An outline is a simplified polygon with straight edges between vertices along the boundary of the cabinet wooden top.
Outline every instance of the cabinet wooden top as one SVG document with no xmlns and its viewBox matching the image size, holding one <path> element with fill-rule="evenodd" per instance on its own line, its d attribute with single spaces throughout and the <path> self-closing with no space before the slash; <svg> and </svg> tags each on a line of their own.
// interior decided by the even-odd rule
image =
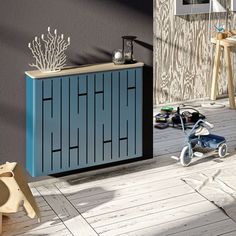
<svg viewBox="0 0 236 236">
<path fill-rule="evenodd" d="M 105 71 L 109 71 L 125 69 L 135 68 L 144 66 L 144 63 L 140 62 L 136 62 L 138 63 L 130 64 L 114 65 L 114 63 L 109 63 L 97 64 L 89 65 L 78 67 L 63 68 L 61 71 L 57 72 L 51 72 L 45 73 L 41 72 L 38 70 L 30 71 L 26 71 L 25 74 L 30 77 L 34 79 L 40 79 L 53 77 L 57 77 L 70 75 L 79 74 L 93 73 Z"/>
</svg>

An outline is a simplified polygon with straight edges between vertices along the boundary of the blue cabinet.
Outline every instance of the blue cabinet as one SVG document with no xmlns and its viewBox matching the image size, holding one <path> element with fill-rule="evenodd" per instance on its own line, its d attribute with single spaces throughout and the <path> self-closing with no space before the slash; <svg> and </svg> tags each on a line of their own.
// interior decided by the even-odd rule
<svg viewBox="0 0 236 236">
<path fill-rule="evenodd" d="M 45 77 L 46 73 L 39 78 L 32 76 L 30 72 L 26 72 L 26 164 L 28 172 L 33 176 L 39 176 L 57 173 L 94 166 L 135 158 L 142 157 L 142 67 L 138 63 L 137 67 L 124 66 L 119 69 L 115 69 L 109 70 L 109 66 L 106 66 L 108 70 L 87 72 L 73 71 L 69 74 L 59 74 L 55 77 Z"/>
</svg>

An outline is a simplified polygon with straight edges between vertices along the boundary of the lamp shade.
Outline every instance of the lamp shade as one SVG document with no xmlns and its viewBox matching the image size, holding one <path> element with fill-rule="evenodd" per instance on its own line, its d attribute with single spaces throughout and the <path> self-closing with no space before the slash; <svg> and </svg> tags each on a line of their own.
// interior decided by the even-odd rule
<svg viewBox="0 0 236 236">
<path fill-rule="evenodd" d="M 211 12 L 227 12 L 227 10 L 216 0 L 210 0 L 212 1 L 210 5 L 211 5 L 210 13 Z"/>
</svg>

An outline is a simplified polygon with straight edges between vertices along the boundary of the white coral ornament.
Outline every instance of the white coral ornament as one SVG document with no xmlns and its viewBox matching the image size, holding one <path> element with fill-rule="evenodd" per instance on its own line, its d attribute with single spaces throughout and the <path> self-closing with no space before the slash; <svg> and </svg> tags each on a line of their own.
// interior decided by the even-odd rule
<svg viewBox="0 0 236 236">
<path fill-rule="evenodd" d="M 50 27 L 48 27 L 48 31 L 46 35 L 46 36 L 42 33 L 41 38 L 35 37 L 33 41 L 28 44 L 28 46 L 32 53 L 35 60 L 35 64 L 29 64 L 30 66 L 35 67 L 41 71 L 44 72 L 52 72 L 59 71 L 65 66 L 66 62 L 66 56 L 64 52 L 68 47 L 70 44 L 70 37 L 67 38 L 66 42 L 63 34 L 59 35 L 57 33 L 57 29 L 54 30 L 54 33 L 51 33 Z"/>
</svg>

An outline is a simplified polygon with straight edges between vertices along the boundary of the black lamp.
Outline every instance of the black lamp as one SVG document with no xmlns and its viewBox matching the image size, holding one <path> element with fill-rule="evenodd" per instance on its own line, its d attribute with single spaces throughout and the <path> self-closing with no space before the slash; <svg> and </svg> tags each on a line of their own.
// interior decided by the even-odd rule
<svg viewBox="0 0 236 236">
<path fill-rule="evenodd" d="M 122 48 L 125 61 L 125 63 L 129 64 L 134 63 L 136 62 L 133 57 L 133 44 L 134 40 L 138 37 L 134 36 L 122 36 L 123 42 L 122 46 L 123 46 Z"/>
</svg>

